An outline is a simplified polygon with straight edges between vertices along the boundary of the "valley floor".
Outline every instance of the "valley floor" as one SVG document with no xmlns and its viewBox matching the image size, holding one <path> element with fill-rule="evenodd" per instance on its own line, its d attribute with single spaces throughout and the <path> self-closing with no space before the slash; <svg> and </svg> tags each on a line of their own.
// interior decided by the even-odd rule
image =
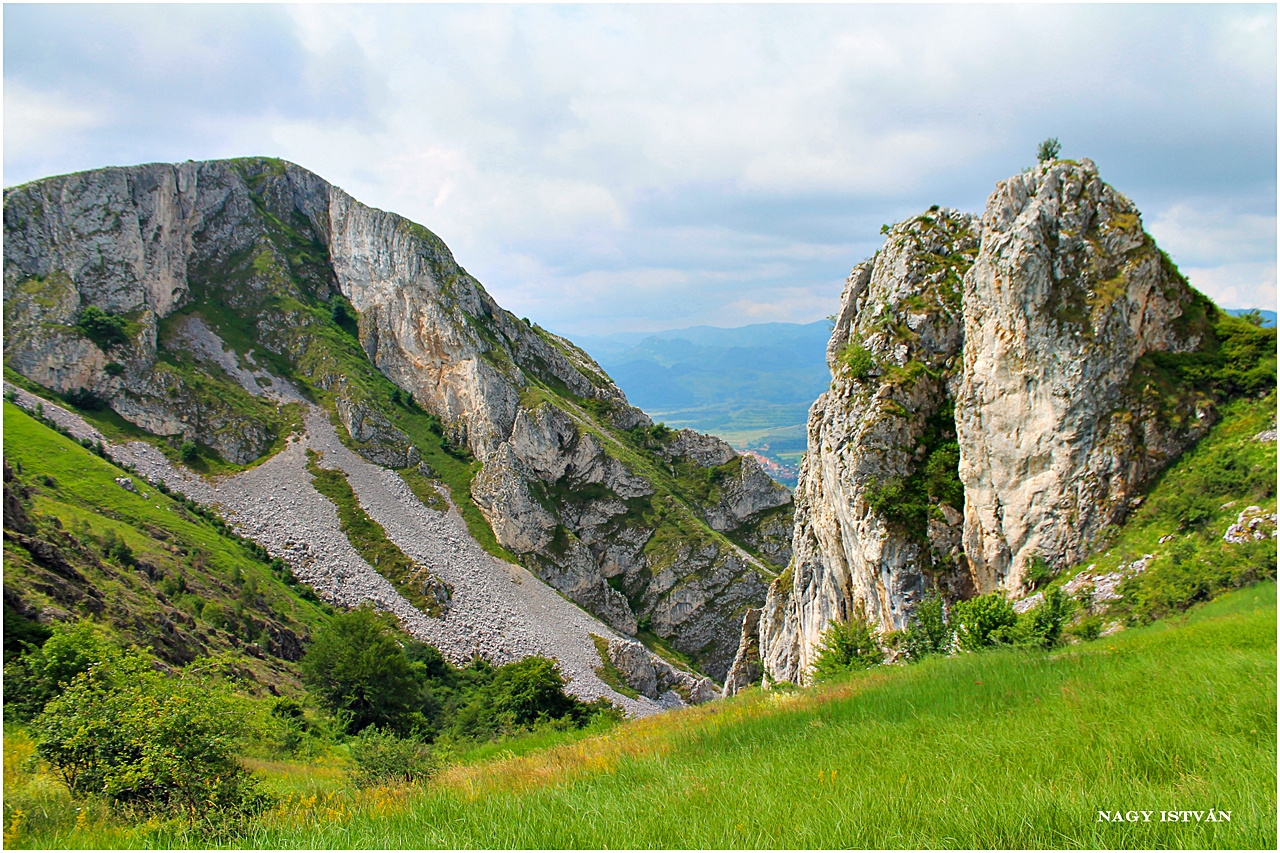
<svg viewBox="0 0 1280 853">
<path fill-rule="evenodd" d="M 600 735 L 527 754 L 453 766 L 423 788 L 353 789 L 326 763 L 262 766 L 286 800 L 256 822 L 225 837 L 193 833 L 173 824 L 129 828 L 59 822 L 6 835 L 6 847 L 201 847 L 226 844 L 266 848 L 1207 848 L 1276 848 L 1276 584 L 1268 582 L 1227 594 L 1174 618 L 1056 651 L 998 650 L 862 672 L 834 684 L 794 692 L 750 690 L 732 700 L 633 721 Z M 5 780 L 8 791 L 28 792 L 34 784 L 6 744 Z M 15 799 L 6 795 L 6 829 Z M 1183 821 L 1164 820 L 1172 812 L 1188 813 Z M 1115 821 L 1116 812 L 1139 819 Z"/>
</svg>

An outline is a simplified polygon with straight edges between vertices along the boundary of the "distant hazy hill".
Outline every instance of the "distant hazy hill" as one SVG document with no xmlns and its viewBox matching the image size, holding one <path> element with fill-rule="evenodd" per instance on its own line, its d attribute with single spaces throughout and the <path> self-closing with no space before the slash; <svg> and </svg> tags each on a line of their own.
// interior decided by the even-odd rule
<svg viewBox="0 0 1280 853">
<path fill-rule="evenodd" d="M 623 332 L 607 336 L 577 336 L 576 340 L 604 367 L 634 405 L 671 426 L 686 426 L 719 435 L 738 447 L 752 449 L 787 466 L 795 466 L 805 449 L 805 425 L 809 406 L 831 383 L 824 355 L 831 328 L 825 320 L 807 324 L 771 323 L 732 328 L 702 326 L 652 333 Z M 779 479 L 794 486 L 794 473 L 774 472 Z"/>
</svg>

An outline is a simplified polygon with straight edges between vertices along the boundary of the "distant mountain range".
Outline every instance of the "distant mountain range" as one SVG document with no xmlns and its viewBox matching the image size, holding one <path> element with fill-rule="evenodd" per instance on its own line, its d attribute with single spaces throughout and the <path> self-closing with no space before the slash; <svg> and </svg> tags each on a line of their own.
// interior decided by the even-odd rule
<svg viewBox="0 0 1280 853">
<path fill-rule="evenodd" d="M 799 461 L 805 450 L 807 413 L 815 398 L 830 386 L 831 376 L 824 359 L 831 326 L 824 320 L 808 324 L 768 323 L 729 328 L 702 325 L 658 332 L 620 332 L 604 336 L 576 335 L 573 339 L 592 355 L 633 403 L 655 419 L 674 427 L 688 427 L 720 436 L 736 447 L 777 465 L 768 470 L 779 481 L 794 488 Z M 1277 326 L 1277 312 L 1258 309 L 1268 329 Z M 1257 309 L 1228 309 L 1230 314 L 1241 315 Z"/>
<path fill-rule="evenodd" d="M 829 387 L 831 377 L 824 358 L 831 325 L 824 320 L 808 324 L 770 323 L 731 328 L 700 326 L 652 333 L 623 332 L 605 336 L 576 335 L 577 342 L 592 355 L 626 393 L 630 402 L 669 426 L 688 427 L 718 435 L 740 449 L 755 451 L 780 466 L 770 472 L 782 482 L 794 487 L 798 462 L 805 449 L 807 413 L 815 398 Z"/>
</svg>

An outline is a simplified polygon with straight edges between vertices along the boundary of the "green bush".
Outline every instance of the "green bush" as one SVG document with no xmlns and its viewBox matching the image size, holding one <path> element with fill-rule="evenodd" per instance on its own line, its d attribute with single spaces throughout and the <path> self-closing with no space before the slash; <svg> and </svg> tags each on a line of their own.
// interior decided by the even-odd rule
<svg viewBox="0 0 1280 853">
<path fill-rule="evenodd" d="M 953 638 L 953 632 L 945 620 L 944 602 L 936 589 L 930 589 L 917 606 L 902 637 L 903 648 L 910 660 L 919 660 L 932 654 L 945 654 L 949 652 Z"/>
<path fill-rule="evenodd" d="M 962 650 L 975 651 L 995 643 L 992 635 L 998 628 L 1015 626 L 1018 618 L 1003 592 L 994 592 L 957 603 L 952 610 L 952 623 L 955 628 L 957 642 Z"/>
<path fill-rule="evenodd" d="M 216 813 L 250 815 L 268 806 L 269 798 L 258 789 L 258 781 L 240 766 L 235 755 L 245 733 L 242 708 L 220 687 L 190 669 L 179 678 L 169 678 L 154 670 L 151 658 L 134 650 L 107 664 L 93 666 L 75 677 L 61 694 L 49 702 L 31 726 L 37 752 L 61 777 L 74 796 L 101 795 L 117 810 L 127 813 L 177 813 L 194 820 Z"/>
<path fill-rule="evenodd" d="M 196 461 L 199 455 L 199 451 L 197 445 L 191 441 L 184 441 L 181 446 L 179 452 L 182 463 L 190 464 Z"/>
<path fill-rule="evenodd" d="M 348 733 L 355 734 L 373 725 L 397 733 L 407 733 L 421 717 L 415 711 L 420 678 L 405 655 L 396 630 L 385 617 L 367 606 L 356 610 L 338 614 L 316 632 L 300 664 L 304 683 L 315 693 L 329 710 L 342 718 Z"/>
<path fill-rule="evenodd" d="M 446 704 L 456 710 L 444 715 L 449 718 L 445 732 L 449 737 L 470 740 L 487 740 L 545 725 L 563 729 L 584 727 L 601 715 L 617 719 L 621 714 L 606 700 L 583 702 L 564 692 L 565 682 L 554 659 L 533 656 L 497 667 L 479 659 L 451 679 L 455 690 L 454 701 Z"/>
<path fill-rule="evenodd" d="M 1027 569 L 1025 576 L 1025 580 L 1029 583 L 1032 589 L 1036 589 L 1042 586 L 1053 577 L 1054 573 L 1045 560 L 1040 555 L 1035 555 Z"/>
<path fill-rule="evenodd" d="M 330 301 L 330 319 L 334 324 L 354 337 L 358 337 L 358 326 L 354 310 L 344 297 L 334 295 Z"/>
<path fill-rule="evenodd" d="M 118 661 L 121 655 L 120 647 L 101 636 L 91 622 L 57 623 L 43 645 L 4 666 L 4 718 L 23 722 L 36 717 L 52 699 L 78 676 L 91 668 L 110 665 Z M 9 627 L 6 621 L 6 637 Z"/>
<path fill-rule="evenodd" d="M 1074 609 L 1074 604 L 1058 587 L 1045 592 L 1043 603 L 1017 615 L 1015 624 L 999 626 L 990 633 L 990 640 L 997 644 L 1049 648 L 1057 644 L 1067 619 Z"/>
<path fill-rule="evenodd" d="M 959 446 L 956 440 L 943 442 L 931 452 L 924 466 L 925 486 L 929 497 L 939 502 L 948 504 L 956 508 L 964 507 L 963 485 L 958 476 L 959 456 Z"/>
<path fill-rule="evenodd" d="M 102 539 L 102 554 L 114 559 L 121 565 L 127 567 L 133 567 L 136 563 L 131 547 L 111 529 L 108 529 Z"/>
<path fill-rule="evenodd" d="M 842 348 L 837 357 L 838 364 L 842 365 L 848 377 L 855 380 L 860 380 L 868 377 L 877 363 L 872 352 L 858 343 L 851 341 Z"/>
<path fill-rule="evenodd" d="M 874 627 L 866 617 L 864 609 L 860 603 L 847 621 L 833 621 L 824 633 L 813 668 L 814 681 L 823 681 L 850 671 L 866 669 L 884 662 L 884 654 L 878 644 Z"/>
<path fill-rule="evenodd" d="M 1100 635 L 1102 626 L 1102 618 L 1097 615 L 1089 615 L 1065 629 L 1066 633 L 1085 641 L 1096 639 Z"/>
<path fill-rule="evenodd" d="M 1037 149 L 1037 162 L 1044 162 L 1055 159 L 1059 156 L 1061 149 L 1059 141 L 1056 137 L 1046 139 L 1040 143 Z"/>
<path fill-rule="evenodd" d="M 431 747 L 416 739 L 399 737 L 376 727 L 368 727 L 350 741 L 349 748 L 350 755 L 357 765 L 355 781 L 361 787 L 390 783 L 423 781 L 431 777 L 438 769 L 439 763 Z"/>
<path fill-rule="evenodd" d="M 76 388 L 65 393 L 63 397 L 71 406 L 86 411 L 100 411 L 108 407 L 107 401 L 89 389 L 83 388 Z"/>
<path fill-rule="evenodd" d="M 80 332 L 96 344 L 104 353 L 117 346 L 128 342 L 127 325 L 125 318 L 105 312 L 96 306 L 90 305 L 83 310 L 75 327 Z"/>
</svg>

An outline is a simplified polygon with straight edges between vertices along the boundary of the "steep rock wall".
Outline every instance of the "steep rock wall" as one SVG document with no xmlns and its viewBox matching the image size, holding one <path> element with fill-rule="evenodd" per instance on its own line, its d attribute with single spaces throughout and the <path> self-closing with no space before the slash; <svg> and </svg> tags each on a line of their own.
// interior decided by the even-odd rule
<svg viewBox="0 0 1280 853">
<path fill-rule="evenodd" d="M 1196 321 L 1197 297 L 1144 231 L 1139 213 L 1130 200 L 1101 181 L 1092 162 L 1053 161 L 997 184 L 982 218 L 982 249 L 965 282 L 965 342 L 963 379 L 957 393 L 956 418 L 966 499 L 963 545 L 980 590 L 1019 590 L 1031 561 L 1037 557 L 1056 568 L 1078 559 L 1103 526 L 1120 521 L 1138 491 L 1165 465 L 1206 432 L 1215 418 L 1209 401 L 1184 388 L 1173 401 L 1159 398 L 1145 383 L 1133 381 L 1138 360 L 1152 351 L 1184 352 L 1198 348 L 1208 331 L 1202 312 Z"/>
<path fill-rule="evenodd" d="M 767 582 L 790 556 L 790 494 L 718 439 L 655 427 L 581 349 L 502 310 L 432 232 L 391 213 L 371 209 L 304 169 L 281 161 L 251 159 L 107 169 L 38 181 L 5 192 L 5 359 L 19 374 L 59 392 L 85 392 L 148 431 L 196 442 L 239 464 L 258 459 L 290 429 L 287 400 L 238 381 L 250 372 L 267 388 L 296 387 L 328 408 L 366 459 L 395 467 L 417 464 L 422 436 L 408 434 L 387 394 L 384 376 L 436 417 L 451 446 L 469 451 L 482 465 L 470 492 L 503 546 L 555 587 L 624 632 L 635 633 L 639 618 L 718 678 L 733 660 L 743 611 L 763 600 Z M 90 304 L 119 316 L 127 339 L 103 348 L 75 324 Z M 230 372 L 194 350 L 182 332 L 194 315 L 239 364 Z M 355 322 L 342 326 L 345 299 Z"/>
<path fill-rule="evenodd" d="M 768 679 L 804 681 L 825 629 L 861 607 L 884 630 L 903 628 L 926 585 L 935 584 L 952 600 L 999 589 L 1021 593 L 1028 567 L 1038 558 L 1053 570 L 1078 559 L 1106 525 L 1118 523 L 1156 473 L 1206 432 L 1216 417 L 1208 391 L 1169 383 L 1151 361 L 1152 353 L 1195 351 L 1211 336 L 1210 304 L 1190 287 L 1145 232 L 1134 204 L 1100 180 L 1093 162 L 1054 160 L 998 184 L 981 219 L 944 212 L 964 236 L 940 250 L 918 234 L 920 218 L 895 226 L 878 255 L 855 269 L 845 288 L 829 350 L 834 382 L 810 410 L 808 450 L 797 487 L 793 562 L 772 586 L 761 617 L 759 646 Z M 963 275 L 962 295 L 941 312 L 919 312 L 942 287 L 918 271 L 936 266 L 956 247 L 962 250 L 946 268 Z M 924 465 L 926 486 L 941 486 L 937 494 L 909 487 L 921 458 L 950 421 L 956 457 Z M 950 463 L 958 484 L 934 479 Z M 903 370 L 912 361 L 929 367 Z"/>
<path fill-rule="evenodd" d="M 847 620 L 857 607 L 886 630 L 901 628 L 931 578 L 965 585 L 956 553 L 962 500 L 949 473 L 955 467 L 955 438 L 950 418 L 950 388 L 959 370 L 963 322 L 960 307 L 961 279 L 979 248 L 975 216 L 936 209 L 894 227 L 877 255 L 855 268 L 847 280 L 827 353 L 833 384 L 811 407 L 809 419 L 809 449 L 802 463 L 797 490 L 793 564 L 771 587 L 760 621 L 760 655 L 772 680 L 800 682 L 811 664 L 823 630 L 834 620 Z"/>
</svg>

